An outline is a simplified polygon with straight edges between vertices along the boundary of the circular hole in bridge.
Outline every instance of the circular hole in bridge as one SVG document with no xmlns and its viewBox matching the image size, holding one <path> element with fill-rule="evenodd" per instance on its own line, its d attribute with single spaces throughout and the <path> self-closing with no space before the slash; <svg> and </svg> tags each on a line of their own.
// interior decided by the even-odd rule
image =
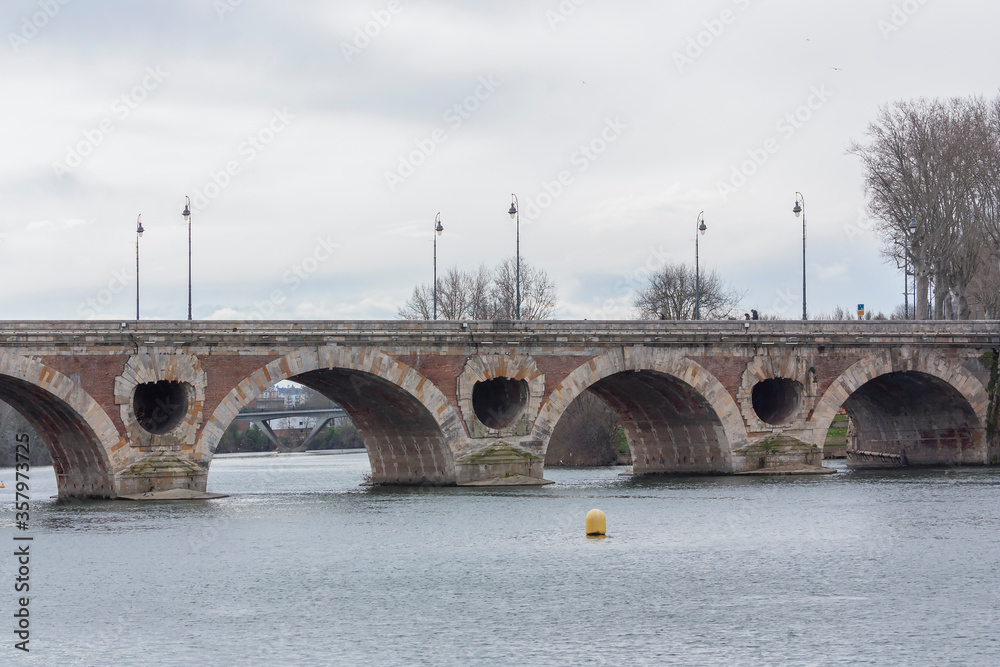
<svg viewBox="0 0 1000 667">
<path fill-rule="evenodd" d="M 763 422 L 773 425 L 784 423 L 797 412 L 800 404 L 802 384 L 786 378 L 770 378 L 757 383 L 752 389 L 752 403 L 754 411 Z"/>
<path fill-rule="evenodd" d="M 140 426 L 151 434 L 166 434 L 182 422 L 188 410 L 188 392 L 185 383 L 170 381 L 137 384 L 133 397 L 133 409 Z"/>
<path fill-rule="evenodd" d="M 475 383 L 473 388 L 472 401 L 474 411 L 479 420 L 489 428 L 499 429 L 508 426 L 517 418 L 527 404 L 529 394 L 527 381 L 502 377 Z"/>
</svg>

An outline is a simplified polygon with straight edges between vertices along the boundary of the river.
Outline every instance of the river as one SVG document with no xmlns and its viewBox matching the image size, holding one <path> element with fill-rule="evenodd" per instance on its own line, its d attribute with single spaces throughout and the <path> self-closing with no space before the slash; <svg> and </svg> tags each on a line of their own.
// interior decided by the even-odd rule
<svg viewBox="0 0 1000 667">
<path fill-rule="evenodd" d="M 1000 652 L 1000 470 L 980 468 L 857 472 L 828 461 L 840 474 L 817 477 L 726 477 L 638 479 L 622 477 L 623 468 L 547 470 L 552 486 L 531 489 L 375 488 L 358 486 L 369 466 L 364 453 L 216 457 L 208 488 L 231 496 L 216 501 L 61 503 L 48 498 L 57 491 L 51 468 L 32 470 L 30 653 L 17 652 L 11 622 L 4 624 L 0 665 L 626 665 L 999 665 Z M 0 469 L 2 538 L 0 611 L 9 620 L 16 609 L 12 471 Z M 607 513 L 608 538 L 584 537 L 584 516 L 594 507 Z"/>
</svg>

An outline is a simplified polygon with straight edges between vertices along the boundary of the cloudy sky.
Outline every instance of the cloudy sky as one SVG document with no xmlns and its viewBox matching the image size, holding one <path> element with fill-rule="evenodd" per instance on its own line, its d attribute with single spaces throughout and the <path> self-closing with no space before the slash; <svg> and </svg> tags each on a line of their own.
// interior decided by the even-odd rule
<svg viewBox="0 0 1000 667">
<path fill-rule="evenodd" d="M 360 2 L 9 0 L 0 5 L 3 151 L 0 160 L 0 264 L 5 277 L 1 306 L 4 319 L 132 318 L 135 310 L 135 223 L 139 214 L 146 231 L 140 242 L 142 318 L 183 319 L 187 311 L 187 228 L 181 215 L 186 194 L 194 201 L 194 318 L 393 318 L 417 282 L 431 281 L 433 220 L 439 211 L 445 229 L 438 246 L 439 267 L 493 265 L 515 252 L 514 224 L 507 214 L 512 191 L 521 200 L 521 255 L 553 277 L 559 292 L 558 319 L 630 318 L 633 289 L 664 262 L 694 262 L 696 217 L 703 210 L 709 230 L 700 241 L 701 263 L 747 293 L 744 307 L 795 319 L 801 315 L 801 223 L 791 212 L 797 190 L 807 199 L 809 313 L 858 305 L 888 312 L 902 302 L 903 273 L 884 263 L 865 217 L 860 162 L 845 152 L 885 103 L 924 96 L 995 95 L 1000 82 L 995 33 L 1000 5 L 982 0 L 898 0 L 534 1 L 380 0 Z"/>
</svg>

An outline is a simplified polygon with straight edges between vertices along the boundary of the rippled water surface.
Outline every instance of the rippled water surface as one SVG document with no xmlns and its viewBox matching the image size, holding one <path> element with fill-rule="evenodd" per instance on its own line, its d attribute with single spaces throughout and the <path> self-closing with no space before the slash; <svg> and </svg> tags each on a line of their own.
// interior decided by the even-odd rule
<svg viewBox="0 0 1000 667">
<path fill-rule="evenodd" d="M 69 504 L 47 499 L 57 491 L 51 468 L 32 471 L 31 654 L 13 651 L 14 635 L 4 631 L 0 665 L 315 665 L 620 664 L 999 665 L 1000 657 L 1000 470 L 990 469 L 842 473 L 818 478 L 693 478 L 632 481 L 618 468 L 546 471 L 556 485 L 533 489 L 367 488 L 358 486 L 369 465 L 362 454 L 216 457 L 208 488 L 231 496 L 222 500 L 167 503 L 94 502 Z M 0 469 L 3 554 L 11 554 L 13 513 L 12 472 Z M 0 611 L 9 619 L 14 608 L 14 558 L 0 557 Z M 584 514 L 594 507 L 607 513 L 609 538 L 588 540 L 583 534 Z"/>
</svg>

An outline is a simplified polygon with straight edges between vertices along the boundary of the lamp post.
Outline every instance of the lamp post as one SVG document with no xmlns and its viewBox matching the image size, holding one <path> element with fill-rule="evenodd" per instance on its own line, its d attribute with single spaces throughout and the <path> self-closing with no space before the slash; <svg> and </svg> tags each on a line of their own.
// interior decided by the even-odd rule
<svg viewBox="0 0 1000 667">
<path fill-rule="evenodd" d="M 519 247 L 519 218 L 518 201 L 516 195 L 512 193 L 512 202 L 508 212 L 511 218 L 516 220 L 516 300 L 515 319 L 520 321 L 520 270 Z"/>
<path fill-rule="evenodd" d="M 189 282 L 188 287 L 188 321 L 192 320 L 192 245 L 191 222 L 190 200 L 189 196 L 185 196 L 185 206 L 182 215 L 188 223 L 189 240 L 188 273 Z"/>
<path fill-rule="evenodd" d="M 806 279 L 806 222 L 804 197 L 801 192 L 796 192 L 796 197 L 795 204 L 793 208 L 793 212 L 798 218 L 801 213 L 803 229 L 803 300 L 802 319 L 807 320 Z"/>
<path fill-rule="evenodd" d="M 434 247 L 434 260 L 433 265 L 434 269 L 433 276 L 433 319 L 437 320 L 437 280 L 436 275 L 437 243 L 437 239 L 441 234 L 443 230 L 443 227 L 440 220 L 440 211 L 435 218 L 433 243 Z"/>
<path fill-rule="evenodd" d="M 696 293 L 695 316 L 695 320 L 700 320 L 700 280 L 699 257 L 699 236 L 704 234 L 707 228 L 704 219 L 704 210 L 698 216 L 696 223 L 697 232 L 696 233 Z"/>
<path fill-rule="evenodd" d="M 141 214 L 139 214 L 137 218 L 136 229 L 136 319 L 138 323 L 140 318 L 139 299 L 139 239 L 142 235 L 144 231 L 141 221 Z"/>
<path fill-rule="evenodd" d="M 909 314 L 908 299 L 909 295 L 908 278 L 908 260 L 909 250 L 908 243 L 910 234 L 914 232 L 917 228 L 917 224 L 915 220 L 911 220 L 907 226 L 904 236 L 904 319 L 909 320 Z"/>
</svg>

